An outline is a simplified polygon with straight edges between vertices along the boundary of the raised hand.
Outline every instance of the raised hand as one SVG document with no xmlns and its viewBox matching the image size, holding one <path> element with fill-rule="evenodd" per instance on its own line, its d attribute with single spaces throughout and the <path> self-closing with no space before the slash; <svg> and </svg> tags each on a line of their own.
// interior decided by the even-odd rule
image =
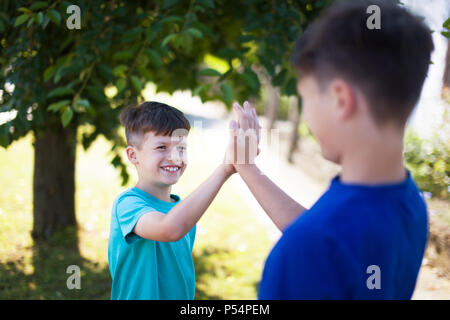
<svg viewBox="0 0 450 320">
<path fill-rule="evenodd" d="M 245 133 L 249 128 L 256 131 L 258 146 L 260 139 L 260 131 L 261 127 L 259 124 L 258 118 L 254 107 L 251 107 L 248 101 L 243 102 L 244 109 L 236 101 L 233 105 L 234 111 L 235 109 L 238 119 L 238 128 L 243 129 Z"/>
<path fill-rule="evenodd" d="M 226 163 L 232 163 L 234 166 L 242 164 L 254 164 L 254 158 L 259 154 L 259 150 L 258 146 L 260 138 L 260 128 L 255 109 L 251 107 L 249 103 L 246 101 L 243 109 L 238 103 L 234 103 L 233 107 L 237 115 L 237 123 L 235 120 L 231 120 L 230 125 L 230 138 L 225 159 Z"/>
</svg>

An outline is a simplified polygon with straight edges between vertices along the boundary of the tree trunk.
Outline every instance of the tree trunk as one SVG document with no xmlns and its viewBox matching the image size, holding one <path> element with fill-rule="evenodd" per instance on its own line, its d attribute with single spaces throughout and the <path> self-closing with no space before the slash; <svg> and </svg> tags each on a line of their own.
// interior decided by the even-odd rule
<svg viewBox="0 0 450 320">
<path fill-rule="evenodd" d="M 298 130 L 299 125 L 300 121 L 299 102 L 298 98 L 294 96 L 295 97 L 290 97 L 289 102 L 289 119 L 292 124 L 292 129 L 289 140 L 289 147 L 287 159 L 289 163 L 293 163 L 293 157 L 294 153 L 298 148 L 299 135 Z"/>
<path fill-rule="evenodd" d="M 33 185 L 33 214 L 34 218 L 32 236 L 36 240 L 48 240 L 56 230 L 61 229 L 67 226 L 76 226 L 75 209 L 74 201 L 75 193 L 75 163 L 76 141 L 76 124 L 71 124 L 64 129 L 59 123 L 40 131 L 35 131 L 35 139 L 34 143 L 35 155 Z"/>
</svg>

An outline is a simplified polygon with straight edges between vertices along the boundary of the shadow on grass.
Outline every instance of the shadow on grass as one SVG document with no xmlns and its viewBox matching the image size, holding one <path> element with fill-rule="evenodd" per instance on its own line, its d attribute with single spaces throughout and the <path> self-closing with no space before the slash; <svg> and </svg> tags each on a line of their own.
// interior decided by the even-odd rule
<svg viewBox="0 0 450 320">
<path fill-rule="evenodd" d="M 194 254 L 194 262 L 196 277 L 196 285 L 195 300 L 216 300 L 231 299 L 226 295 L 225 290 L 229 295 L 230 293 L 229 289 L 228 292 L 225 287 L 215 287 L 218 285 L 225 285 L 226 279 L 229 277 L 235 277 L 241 270 L 237 270 L 233 262 L 235 258 L 235 252 L 228 249 L 216 247 L 207 247 L 198 253 Z M 256 288 L 258 287 L 259 281 L 251 284 Z M 235 289 L 239 292 L 239 287 Z"/>
<path fill-rule="evenodd" d="M 22 256 L 16 260 L 0 264 L 0 299 L 43 299 L 47 300 L 60 299 L 110 299 L 111 281 L 108 268 L 94 262 L 85 259 L 79 254 L 77 232 L 75 228 L 68 228 L 63 231 L 58 231 L 47 243 L 34 243 L 32 257 L 33 272 L 25 272 L 25 262 Z M 67 282 L 72 273 L 65 273 L 69 265 L 79 265 L 81 277 L 81 289 L 68 289 Z"/>
<path fill-rule="evenodd" d="M 23 299 L 28 300 L 59 300 L 84 299 L 94 300 L 99 299 L 110 300 L 111 280 L 108 267 L 86 259 L 80 255 L 78 245 L 78 236 L 75 228 L 69 228 L 63 231 L 56 232 L 49 242 L 41 243 L 35 243 L 32 248 L 32 255 L 31 259 L 24 258 L 23 252 L 15 259 L 0 264 L 0 299 L 13 300 Z M 214 287 L 218 285 L 217 279 L 225 279 L 237 273 L 232 263 L 233 259 L 233 252 L 228 249 L 216 247 L 208 247 L 194 254 L 194 261 L 196 277 L 196 287 L 195 300 L 219 300 L 228 298 L 222 288 Z M 73 274 L 65 272 L 70 265 L 79 266 L 81 273 L 81 289 L 68 289 L 67 280 Z M 256 289 L 259 283 L 253 283 Z"/>
</svg>

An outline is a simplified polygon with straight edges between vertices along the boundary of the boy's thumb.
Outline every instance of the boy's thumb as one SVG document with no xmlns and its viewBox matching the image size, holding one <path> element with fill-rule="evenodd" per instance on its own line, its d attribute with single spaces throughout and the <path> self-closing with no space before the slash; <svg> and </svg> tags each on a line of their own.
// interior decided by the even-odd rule
<svg viewBox="0 0 450 320">
<path fill-rule="evenodd" d="M 231 120 L 229 124 L 229 128 L 234 131 L 236 131 L 238 129 L 238 125 L 236 121 L 235 120 Z"/>
</svg>

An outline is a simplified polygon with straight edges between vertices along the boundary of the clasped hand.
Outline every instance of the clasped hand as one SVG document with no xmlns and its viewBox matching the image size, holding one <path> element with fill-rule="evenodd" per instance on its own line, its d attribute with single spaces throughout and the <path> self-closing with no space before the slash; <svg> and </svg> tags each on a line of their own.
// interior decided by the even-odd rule
<svg viewBox="0 0 450 320">
<path fill-rule="evenodd" d="M 227 167 L 231 174 L 237 171 L 238 166 L 243 165 L 253 164 L 256 157 L 259 153 L 260 129 L 261 129 L 255 109 L 246 101 L 245 101 L 242 108 L 237 102 L 232 104 L 237 116 L 237 120 L 231 120 L 229 125 L 230 135 L 224 161 L 224 163 Z"/>
</svg>

